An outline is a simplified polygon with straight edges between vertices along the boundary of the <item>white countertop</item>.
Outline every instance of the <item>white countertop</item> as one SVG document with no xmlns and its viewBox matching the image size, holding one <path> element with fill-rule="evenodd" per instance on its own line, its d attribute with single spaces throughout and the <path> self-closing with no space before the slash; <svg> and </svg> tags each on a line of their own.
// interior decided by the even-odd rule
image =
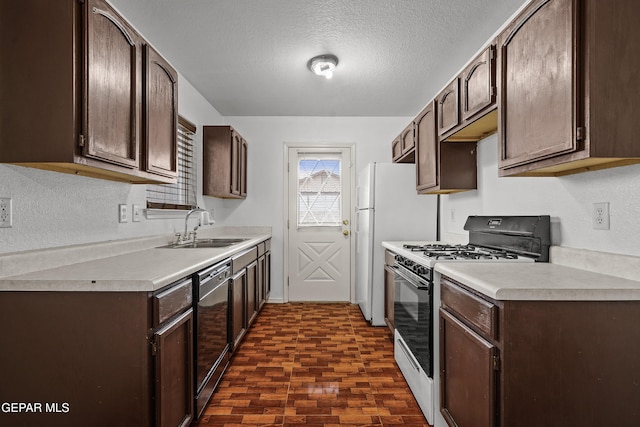
<svg viewBox="0 0 640 427">
<path fill-rule="evenodd" d="M 451 262 L 436 264 L 435 270 L 462 284 L 496 300 L 552 300 L 565 301 L 569 300 L 604 301 L 640 300 L 640 282 L 549 263 L 462 263 Z"/>
<path fill-rule="evenodd" d="M 203 248 L 177 249 L 152 247 L 131 252 L 124 251 L 120 254 L 16 275 L 0 277 L 0 291 L 92 291 L 115 292 L 153 292 L 182 278 L 214 264 L 270 238 L 270 233 L 257 233 L 238 235 L 248 240 L 223 248 Z M 9 254 L 14 258 L 19 258 L 20 254 Z M 23 255 L 32 257 L 33 253 Z M 65 249 L 58 249 L 59 253 Z"/>
<path fill-rule="evenodd" d="M 468 287 L 496 300 L 576 300 L 595 301 L 640 300 L 640 281 L 623 278 L 579 268 L 551 263 L 470 262 L 448 262 L 436 263 L 435 270 Z M 423 242 L 383 242 L 383 247 L 420 263 L 420 255 L 402 248 L 404 243 L 425 243 Z M 616 254 L 608 254 L 609 259 Z M 630 258 L 621 254 L 620 257 Z M 576 259 L 582 258 L 575 255 Z"/>
</svg>

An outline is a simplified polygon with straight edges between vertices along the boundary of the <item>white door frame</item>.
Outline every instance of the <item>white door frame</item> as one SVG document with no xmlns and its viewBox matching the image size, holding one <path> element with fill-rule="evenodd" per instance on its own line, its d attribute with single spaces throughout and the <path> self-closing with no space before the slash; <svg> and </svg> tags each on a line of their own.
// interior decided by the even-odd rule
<svg viewBox="0 0 640 427">
<path fill-rule="evenodd" d="M 287 169 L 289 162 L 289 148 L 296 148 L 306 149 L 313 148 L 333 148 L 350 149 L 351 163 L 349 168 L 351 181 L 351 187 L 349 193 L 349 200 L 343 200 L 343 202 L 348 202 L 348 210 L 350 214 L 349 222 L 353 224 L 353 217 L 355 210 L 355 191 L 356 187 L 355 154 L 355 143 L 293 143 L 285 142 L 283 147 L 284 151 L 284 168 Z M 283 211 L 286 215 L 283 215 L 284 245 L 284 251 L 283 256 L 284 262 L 283 277 L 284 281 L 283 298 L 284 303 L 289 302 L 289 228 L 287 228 L 289 200 L 289 183 L 287 170 L 285 170 L 283 176 Z M 350 258 L 349 262 L 350 266 L 350 302 L 354 304 L 355 300 L 355 239 L 352 232 L 349 240 Z"/>
</svg>

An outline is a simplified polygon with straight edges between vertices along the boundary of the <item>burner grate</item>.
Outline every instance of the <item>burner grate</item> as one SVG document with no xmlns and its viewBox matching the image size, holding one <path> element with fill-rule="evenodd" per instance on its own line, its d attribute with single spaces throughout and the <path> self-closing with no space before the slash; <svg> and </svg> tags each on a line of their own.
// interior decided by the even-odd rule
<svg viewBox="0 0 640 427">
<path fill-rule="evenodd" d="M 420 245 L 404 244 L 403 247 L 408 250 L 415 252 L 422 252 L 425 257 L 437 260 L 477 260 L 500 259 L 510 260 L 519 258 L 518 254 L 507 250 L 487 248 L 471 244 L 438 244 L 424 244 Z"/>
</svg>

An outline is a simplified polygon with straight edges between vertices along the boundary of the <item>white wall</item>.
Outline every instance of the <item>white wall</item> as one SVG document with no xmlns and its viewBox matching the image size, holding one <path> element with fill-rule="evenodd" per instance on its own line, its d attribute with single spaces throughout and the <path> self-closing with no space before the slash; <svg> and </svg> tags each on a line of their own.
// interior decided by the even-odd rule
<svg viewBox="0 0 640 427">
<path fill-rule="evenodd" d="M 478 190 L 455 194 L 442 197 L 442 222 L 443 238 L 466 240 L 467 232 L 462 229 L 467 215 L 539 215 L 552 215 L 552 240 L 555 245 L 640 256 L 640 223 L 638 219 L 640 212 L 640 165 L 635 165 L 559 177 L 498 177 L 498 160 L 497 134 L 478 142 Z M 610 202 L 610 230 L 593 230 L 591 218 L 592 204 L 598 202 Z"/>
<path fill-rule="evenodd" d="M 131 204 L 146 206 L 145 186 L 127 184 L 9 165 L 0 164 L 0 197 L 11 197 L 13 201 L 13 228 L 0 228 L 0 253 L 126 238 L 182 231 L 184 221 L 180 219 L 147 220 L 143 218 L 141 222 L 118 223 L 118 204 L 127 204 L 131 215 Z M 179 86 L 179 110 L 182 115 L 197 125 L 196 144 L 197 151 L 201 154 L 201 124 L 224 124 L 224 118 L 180 75 Z M 216 202 L 207 202 L 205 206 L 214 207 Z"/>
<path fill-rule="evenodd" d="M 283 296 L 284 274 L 283 270 L 284 260 L 283 224 L 285 212 L 283 212 L 284 196 L 283 192 L 285 172 L 284 159 L 284 143 L 320 144 L 325 143 L 355 143 L 356 149 L 355 167 L 357 171 L 370 162 L 391 162 L 391 142 L 412 118 L 405 117 L 377 118 L 344 117 L 340 118 L 316 117 L 226 117 L 230 124 L 236 128 L 249 143 L 248 172 L 248 194 L 246 200 L 224 200 L 215 213 L 216 220 L 225 225 L 272 225 L 272 297 L 280 300 Z M 213 198 L 205 197 L 205 202 L 213 201 Z"/>
</svg>

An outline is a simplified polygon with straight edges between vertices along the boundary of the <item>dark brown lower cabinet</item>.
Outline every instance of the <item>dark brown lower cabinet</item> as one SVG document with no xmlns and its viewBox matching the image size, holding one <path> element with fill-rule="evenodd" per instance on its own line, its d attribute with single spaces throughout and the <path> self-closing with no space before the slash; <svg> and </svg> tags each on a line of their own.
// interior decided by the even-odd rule
<svg viewBox="0 0 640 427">
<path fill-rule="evenodd" d="M 0 292 L 0 324 L 4 325 L 0 355 L 0 402 L 31 402 L 34 412 L 7 412 L 0 409 L 0 426 L 36 426 L 61 427 L 90 425 L 101 427 L 124 426 L 187 426 L 193 417 L 193 318 L 191 304 L 192 291 L 190 278 L 157 294 L 140 292 Z"/>
<path fill-rule="evenodd" d="M 393 335 L 395 331 L 395 327 L 394 318 L 395 312 L 394 308 L 395 298 L 394 272 L 390 267 L 386 266 L 384 267 L 385 273 L 384 281 L 385 303 L 385 323 Z"/>
<path fill-rule="evenodd" d="M 442 413 L 446 421 L 452 426 L 492 427 L 496 425 L 495 403 L 496 391 L 496 372 L 493 365 L 498 353 L 497 347 L 484 339 L 463 323 L 447 312 L 440 309 L 440 337 L 442 345 L 441 349 L 445 357 L 440 359 L 442 391 L 441 396 Z"/>
<path fill-rule="evenodd" d="M 194 413 L 193 399 L 194 389 L 193 358 L 193 309 L 189 310 L 170 322 L 156 333 L 154 337 L 155 349 L 155 388 L 156 426 L 177 426 L 184 427 L 189 425 L 193 419 Z"/>
<path fill-rule="evenodd" d="M 247 284 L 246 291 L 247 289 L 246 298 L 246 323 L 248 329 L 256 318 L 258 313 L 257 296 L 258 263 L 257 259 L 246 267 L 246 278 Z"/>
<path fill-rule="evenodd" d="M 640 301 L 498 301 L 480 294 L 449 278 L 441 276 L 440 345 L 441 412 L 451 427 L 564 427 L 569 426 L 592 427 L 610 426 L 631 427 L 640 425 L 640 338 Z"/>
<path fill-rule="evenodd" d="M 257 295 L 257 304 L 258 310 L 261 310 L 266 301 L 266 291 L 265 282 L 267 274 L 266 263 L 267 256 L 263 255 L 258 258 L 257 279 L 256 287 Z"/>
<path fill-rule="evenodd" d="M 265 255 L 264 274 L 264 301 L 266 302 L 270 296 L 271 284 L 271 255 L 269 250 Z"/>
<path fill-rule="evenodd" d="M 268 298 L 270 291 L 270 283 L 271 285 L 270 276 L 270 239 L 261 243 L 258 247 L 258 252 L 257 281 L 256 288 L 257 286 L 257 307 L 258 311 L 262 309 Z"/>
<path fill-rule="evenodd" d="M 243 269 L 232 277 L 231 286 L 231 298 L 232 302 L 231 307 L 231 343 L 232 350 L 235 350 L 243 339 L 246 332 L 245 311 L 245 296 L 247 280 L 246 270 Z"/>
</svg>

